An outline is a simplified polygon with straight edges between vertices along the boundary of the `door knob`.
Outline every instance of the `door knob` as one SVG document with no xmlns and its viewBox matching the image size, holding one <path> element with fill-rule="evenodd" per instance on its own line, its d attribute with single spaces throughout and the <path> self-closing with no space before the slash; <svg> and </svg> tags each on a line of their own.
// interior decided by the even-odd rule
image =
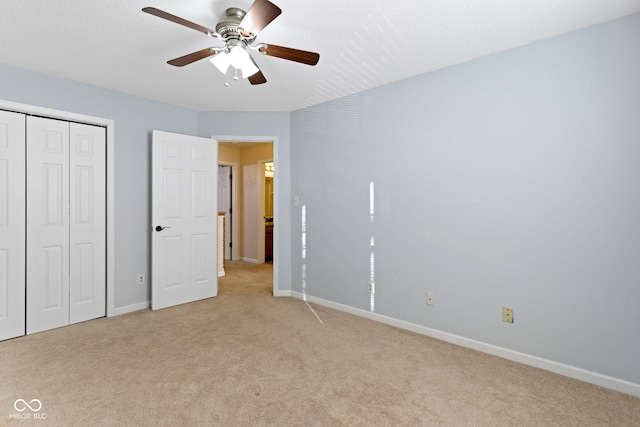
<svg viewBox="0 0 640 427">
<path fill-rule="evenodd" d="M 163 230 L 166 228 L 171 228 L 167 226 L 168 227 L 159 226 L 159 225 L 155 227 L 155 231 L 158 232 L 162 231 Z"/>
</svg>

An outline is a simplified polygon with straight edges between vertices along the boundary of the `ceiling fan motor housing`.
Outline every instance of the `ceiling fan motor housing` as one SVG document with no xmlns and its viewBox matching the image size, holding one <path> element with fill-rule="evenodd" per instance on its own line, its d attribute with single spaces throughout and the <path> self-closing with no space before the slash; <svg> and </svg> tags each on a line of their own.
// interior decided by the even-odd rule
<svg viewBox="0 0 640 427">
<path fill-rule="evenodd" d="M 222 36 L 225 40 L 234 39 L 242 39 L 246 44 L 250 44 L 255 37 L 252 33 L 250 37 L 241 36 L 239 29 L 242 21 L 246 14 L 244 10 L 234 7 L 232 7 L 227 9 L 225 13 L 226 17 L 219 20 L 216 26 L 216 32 Z"/>
</svg>

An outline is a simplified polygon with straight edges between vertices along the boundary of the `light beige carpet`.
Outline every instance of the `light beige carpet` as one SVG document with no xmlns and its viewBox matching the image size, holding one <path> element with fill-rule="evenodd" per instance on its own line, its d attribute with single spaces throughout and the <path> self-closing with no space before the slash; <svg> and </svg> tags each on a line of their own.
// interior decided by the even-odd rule
<svg viewBox="0 0 640 427">
<path fill-rule="evenodd" d="M 321 325 L 303 301 L 271 297 L 271 266 L 229 263 L 227 276 L 220 280 L 220 294 L 216 298 L 153 312 L 148 310 L 112 318 L 104 318 L 7 341 L 0 342 L 0 425 L 101 426 L 440 426 L 640 426 L 640 399 L 632 397 L 322 307 L 314 306 L 325 325 Z M 41 401 L 40 416 L 46 419 L 15 419 L 14 403 L 19 399 Z"/>
</svg>

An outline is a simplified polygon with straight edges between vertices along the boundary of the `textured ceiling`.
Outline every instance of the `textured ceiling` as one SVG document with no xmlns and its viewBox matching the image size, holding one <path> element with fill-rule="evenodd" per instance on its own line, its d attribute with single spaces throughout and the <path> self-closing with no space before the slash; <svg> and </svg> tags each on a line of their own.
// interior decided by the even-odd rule
<svg viewBox="0 0 640 427">
<path fill-rule="evenodd" d="M 143 7 L 152 6 L 212 29 L 227 7 L 249 8 L 253 0 L 187 0 L 178 2 L 166 0 L 22 0 L 3 2 L 0 17 L 0 62 L 200 111 L 291 111 L 381 85 L 623 16 L 640 12 L 640 0 L 406 0 L 395 2 L 384 0 L 271 0 L 284 10 L 282 14 L 259 34 L 258 41 L 318 52 L 321 56 L 318 65 L 313 67 L 251 52 L 269 83 L 252 87 L 247 80 L 236 81 L 221 74 L 205 59 L 179 69 L 166 64 L 167 60 L 222 43 L 196 31 L 142 12 Z"/>
</svg>

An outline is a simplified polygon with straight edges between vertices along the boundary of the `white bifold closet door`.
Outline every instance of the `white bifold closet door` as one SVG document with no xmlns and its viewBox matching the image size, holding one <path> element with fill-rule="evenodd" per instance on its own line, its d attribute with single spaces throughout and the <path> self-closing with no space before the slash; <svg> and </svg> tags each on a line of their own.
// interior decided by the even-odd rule
<svg viewBox="0 0 640 427">
<path fill-rule="evenodd" d="M 17 337 L 25 334 L 25 173 L 25 115 L 11 112 L 0 111 L 0 340 Z"/>
<path fill-rule="evenodd" d="M 106 145 L 105 128 L 38 117 L 27 117 L 27 133 L 26 156 L 27 161 L 26 270 L 26 330 L 28 334 L 104 316 L 106 296 L 106 216 L 105 210 L 106 176 Z"/>
</svg>

